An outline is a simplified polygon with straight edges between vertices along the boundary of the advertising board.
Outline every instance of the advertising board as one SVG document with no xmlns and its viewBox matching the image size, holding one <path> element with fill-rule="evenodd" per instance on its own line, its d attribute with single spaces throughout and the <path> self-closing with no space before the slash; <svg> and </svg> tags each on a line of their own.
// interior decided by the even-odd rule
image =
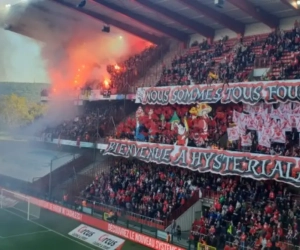
<svg viewBox="0 0 300 250">
<path fill-rule="evenodd" d="M 69 231 L 69 235 L 73 237 L 78 239 L 104 250 L 112 250 L 121 249 L 121 248 L 125 241 L 122 239 L 104 232 L 86 225 L 82 224 L 76 228 L 70 232 Z"/>
<path fill-rule="evenodd" d="M 128 229 L 114 224 L 109 223 L 103 220 L 98 219 L 89 215 L 78 212 L 64 207 L 44 200 L 42 200 L 29 196 L 22 195 L 26 200 L 29 199 L 29 202 L 37 206 L 45 209 L 55 213 L 75 220 L 93 227 L 97 228 L 128 240 L 132 241 L 150 248 L 156 250 L 185 250 L 185 249 L 168 243 L 162 240 L 157 239 Z M 8 190 L 11 194 L 9 198 L 14 198 L 14 195 L 18 197 L 22 194 L 12 192 Z"/>
</svg>

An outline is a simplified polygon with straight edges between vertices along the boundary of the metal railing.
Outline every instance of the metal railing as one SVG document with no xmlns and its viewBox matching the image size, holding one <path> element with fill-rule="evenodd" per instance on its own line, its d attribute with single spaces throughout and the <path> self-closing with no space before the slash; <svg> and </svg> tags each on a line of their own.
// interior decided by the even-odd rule
<svg viewBox="0 0 300 250">
<path fill-rule="evenodd" d="M 152 218 L 145 216 L 129 211 L 125 210 L 121 208 L 110 205 L 109 205 L 91 200 L 87 200 L 82 198 L 80 197 L 76 197 L 76 202 L 79 206 L 81 204 L 83 200 L 87 201 L 87 206 L 91 208 L 97 213 L 101 213 L 108 212 L 112 210 L 117 213 L 118 213 L 119 216 L 122 216 L 129 220 L 154 228 L 161 229 L 159 230 L 164 230 L 165 228 L 165 221 Z"/>
<path fill-rule="evenodd" d="M 195 191 L 191 197 L 191 198 L 186 201 L 184 205 L 180 206 L 179 208 L 172 212 L 172 213 L 168 219 L 166 221 L 166 227 L 170 225 L 173 219 L 175 220 L 181 216 L 184 213 L 200 199 L 199 196 L 199 192 Z"/>
<path fill-rule="evenodd" d="M 142 228 L 147 228 L 147 230 L 163 230 L 171 223 L 172 219 L 176 219 L 183 213 L 192 205 L 199 200 L 199 196 L 198 192 L 195 192 L 191 199 L 186 202 L 183 206 L 174 211 L 170 217 L 164 220 L 160 220 L 141 215 L 124 209 L 109 205 L 97 202 L 92 201 L 88 201 L 88 205 L 96 212 L 94 213 L 102 214 L 111 210 L 117 212 L 119 216 L 125 220 L 127 226 L 134 225 L 133 227 L 138 227 L 141 232 L 143 231 Z M 202 190 L 202 200 L 208 200 L 212 203 L 222 195 L 222 191 L 215 191 L 207 189 Z M 291 243 L 285 242 L 280 242 L 281 246 L 281 249 L 288 250 L 300 250 L 299 246 L 295 246 Z M 189 240 L 187 244 L 188 244 L 187 249 L 192 249 L 199 243 L 192 241 L 194 240 Z M 300 196 L 292 193 L 292 199 L 300 202 Z M 80 204 L 83 199 L 78 197 L 78 204 Z M 230 222 L 225 220 L 225 227 L 229 225 Z M 245 250 L 255 249 L 248 246 Z M 250 198 L 246 203 L 250 204 Z M 203 236 L 208 236 L 207 234 L 203 234 Z M 206 233 L 208 232 L 209 228 L 207 228 Z M 284 229 L 285 233 L 288 230 Z M 213 248 L 214 246 L 210 246 Z"/>
<path fill-rule="evenodd" d="M 115 223 L 118 225 L 128 229 L 136 231 L 154 238 L 165 240 L 161 235 L 165 233 L 158 228 L 154 228 L 150 226 L 142 224 L 135 220 L 130 220 L 123 215 L 121 209 L 118 209 L 118 213 L 120 216 Z M 184 232 L 182 234 L 181 240 L 177 239 L 176 235 L 172 235 L 171 243 L 178 246 L 183 247 L 188 250 L 199 249 L 212 249 L 216 248 L 212 245 L 207 244 L 207 245 L 202 244 L 190 238 L 189 239 L 189 235 Z M 14 179 L 5 177 L 1 182 L 2 186 L 7 186 L 13 190 L 19 190 L 20 186 L 18 182 Z M 279 242 L 280 246 L 282 250 L 300 250 L 299 245 L 296 246 L 288 242 Z M 95 209 L 92 214 L 94 216 L 99 217 L 105 220 L 105 216 L 104 212 L 99 212 Z M 63 205 L 71 209 L 78 210 L 78 205 L 71 203 L 64 203 Z M 209 195 L 215 197 L 220 193 L 212 192 L 206 192 L 202 191 L 204 196 Z M 52 200 L 50 201 L 62 205 L 62 200 Z M 32 190 L 28 189 L 26 193 L 32 196 Z M 116 208 L 106 205 L 107 209 L 114 209 Z M 45 199 L 45 197 L 38 196 L 37 194 L 37 198 Z M 248 248 L 248 250 L 253 250 L 256 248 Z M 202 237 L 208 236 L 203 233 Z M 25 187 L 21 190 L 25 191 Z M 222 249 L 221 247 L 216 249 Z"/>
<path fill-rule="evenodd" d="M 300 250 L 299 244 L 295 245 L 287 240 L 282 240 L 281 238 L 281 241 L 277 241 L 276 244 L 283 250 Z M 207 189 L 203 191 L 203 198 L 205 199 L 209 199 L 212 204 L 215 199 L 219 198 L 222 193 L 221 191 L 215 191 Z M 256 242 L 252 242 L 251 246 L 249 246 L 249 243 L 241 246 L 242 245 L 237 246 L 240 247 L 237 249 L 250 250 L 254 249 L 252 250 L 261 249 L 256 246 L 255 247 Z M 296 194 L 291 194 L 291 199 L 297 202 L 300 202 L 300 196 Z M 222 225 L 224 226 L 226 232 L 231 222 L 232 221 L 224 220 L 223 219 L 224 224 Z M 208 233 L 210 228 L 205 226 L 204 231 L 205 229 L 205 234 L 196 233 L 198 234 L 207 237 L 209 237 Z M 200 228 L 201 226 L 196 224 L 195 226 L 194 223 L 191 230 L 191 234 L 196 228 L 196 230 Z M 287 234 L 288 230 L 287 228 L 282 228 L 285 236 Z M 261 233 L 262 232 L 259 230 L 255 232 L 255 233 L 258 237 Z M 246 205 L 247 203 L 251 207 L 250 200 L 246 200 Z M 233 236 L 233 238 L 237 239 L 240 237 L 236 236 Z M 268 202 L 274 202 L 274 200 L 268 200 Z M 297 218 L 299 222 L 300 218 Z M 252 227 L 248 226 L 248 229 Z M 231 244 L 237 244 L 231 242 Z M 280 198 L 284 198 L 284 196 Z"/>
<path fill-rule="evenodd" d="M 84 175 L 95 178 L 96 176 L 100 176 L 102 173 L 106 173 L 109 172 L 110 168 L 110 167 L 114 163 L 110 164 L 107 162 L 99 162 L 101 163 L 96 163 L 97 165 L 92 168 L 91 168 L 87 170 L 80 174 L 83 175 Z"/>
<path fill-rule="evenodd" d="M 202 189 L 202 198 L 214 201 L 213 200 L 220 197 L 220 196 L 224 194 L 223 191 L 216 191 L 208 189 L 204 189 L 203 191 Z M 294 194 L 292 192 L 291 197 L 291 199 L 299 203 L 300 203 L 300 195 Z M 246 199 L 247 204 L 248 203 L 253 201 L 249 198 L 250 199 Z M 267 200 L 270 202 L 274 202 L 274 200 Z M 278 197 L 283 199 L 285 198 L 283 195 L 282 197 Z"/>
<path fill-rule="evenodd" d="M 175 220 L 185 212 L 193 205 L 199 200 L 199 196 L 198 192 L 194 192 L 193 196 L 189 199 L 187 200 L 185 204 L 184 204 L 174 211 L 167 218 L 163 220 L 161 220 L 149 217 L 139 214 L 133 212 L 128 210 L 99 202 L 92 200 L 87 200 L 81 197 L 76 197 L 76 200 L 77 204 L 81 204 L 82 201 L 85 200 L 87 201 L 89 207 L 94 208 L 92 209 L 104 212 L 107 212 L 111 210 L 116 211 L 124 216 L 129 220 L 130 220 L 155 228 L 162 230 L 163 230 L 169 226 L 173 219 Z"/>
<path fill-rule="evenodd" d="M 114 212 L 118 214 L 118 218 L 114 223 L 120 226 L 140 233 L 160 240 L 165 241 L 166 237 L 163 236 L 167 233 L 162 229 L 164 228 L 155 227 L 152 223 L 155 223 L 156 227 L 159 222 L 160 221 L 153 219 L 147 217 L 143 218 L 140 215 L 132 213 L 127 213 L 127 215 L 124 215 L 123 210 L 118 208 L 112 207 L 114 206 L 105 205 L 107 210 L 109 211 L 114 209 Z M 197 250 L 197 248 L 194 248 L 194 242 L 188 239 L 188 234 L 185 233 L 182 237 L 182 240 L 178 241 L 176 235 L 172 235 L 170 244 L 172 244 L 188 250 Z M 91 215 L 104 220 L 107 220 L 107 211 L 101 211 L 97 210 L 96 203 L 95 205 L 91 204 L 87 204 L 92 208 L 93 207 Z M 83 209 L 78 203 L 76 206 L 69 204 L 63 204 L 72 209 Z M 128 216 L 130 215 L 136 218 L 143 219 L 143 223 L 136 219 L 132 220 L 133 218 Z M 147 220 L 148 224 L 144 221 Z"/>
<path fill-rule="evenodd" d="M 234 246 L 238 247 L 239 250 L 259 250 L 263 248 L 261 248 L 261 244 L 259 241 L 255 242 L 254 241 L 254 246 L 250 246 L 246 244 L 245 245 L 239 244 L 235 243 L 237 242 L 232 242 L 226 241 L 226 245 L 229 246 Z M 285 250 L 300 250 L 300 246 L 299 245 L 295 245 L 285 242 L 279 241 L 281 242 L 276 242 L 275 245 L 280 248 L 278 249 Z M 271 245 L 268 241 L 265 249 L 270 249 L 268 248 L 272 246 Z"/>
</svg>

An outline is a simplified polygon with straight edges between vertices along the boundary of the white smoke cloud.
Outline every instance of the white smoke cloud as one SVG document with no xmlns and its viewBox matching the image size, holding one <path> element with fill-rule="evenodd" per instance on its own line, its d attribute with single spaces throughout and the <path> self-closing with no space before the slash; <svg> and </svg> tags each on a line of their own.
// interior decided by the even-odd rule
<svg viewBox="0 0 300 250">
<path fill-rule="evenodd" d="M 60 107 L 65 106 L 60 98 L 74 89 L 83 85 L 86 80 L 95 78 L 100 81 L 109 77 L 106 68 L 107 64 L 113 64 L 118 62 L 122 59 L 126 58 L 143 50 L 149 43 L 141 39 L 120 30 L 111 26 L 111 33 L 101 33 L 103 23 L 74 11 L 65 8 L 50 1 L 33 1 L 35 4 L 29 4 L 24 2 L 20 5 L 14 6 L 6 16 L 5 21 L 17 32 L 26 34 L 44 42 L 35 42 L 36 53 L 35 60 L 41 63 L 38 67 L 35 63 L 31 69 L 35 73 L 45 67 L 50 82 L 55 89 L 62 94 L 52 101 L 50 110 L 52 119 L 54 117 L 56 122 L 65 118 L 65 113 L 74 114 L 74 106 L 68 106 L 69 111 L 63 110 Z M 27 44 L 22 45 L 6 42 L 0 42 L 0 55 L 2 50 L 10 51 L 6 55 L 5 61 L 10 62 L 3 71 L 7 78 L 12 75 L 11 71 L 6 70 L 12 67 L 15 62 L 14 55 L 18 53 L 15 46 L 22 50 L 26 50 L 29 43 L 29 39 Z M 85 65 L 85 69 L 78 73 L 83 65 Z M 25 65 L 32 66 L 32 60 Z M 53 120 L 46 119 L 48 123 L 53 122 Z M 5 64 L 2 59 L 0 67 Z M 79 81 L 74 79 L 79 75 Z M 97 68 L 92 66 L 97 64 Z"/>
<path fill-rule="evenodd" d="M 23 22 L 22 18 L 23 14 L 27 10 L 28 4 L 38 0 L 0 0 L 0 81 L 9 82 L 49 82 L 43 63 L 40 56 L 41 48 L 39 43 L 25 36 L 6 30 L 8 28 L 13 24 Z"/>
</svg>

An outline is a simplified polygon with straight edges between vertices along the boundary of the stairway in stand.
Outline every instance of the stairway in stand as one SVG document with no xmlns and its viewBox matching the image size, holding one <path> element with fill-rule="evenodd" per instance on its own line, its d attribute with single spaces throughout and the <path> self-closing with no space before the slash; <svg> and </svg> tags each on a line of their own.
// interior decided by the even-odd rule
<svg viewBox="0 0 300 250">
<path fill-rule="evenodd" d="M 170 44 L 170 49 L 168 53 L 152 67 L 148 70 L 148 72 L 146 76 L 140 79 L 134 87 L 131 87 L 133 93 L 136 93 L 137 88 L 142 87 L 155 87 L 160 78 L 162 73 L 163 68 L 162 66 L 163 64 L 167 65 L 171 65 L 172 61 L 176 55 L 180 55 L 181 53 L 181 46 L 178 42 L 174 41 L 170 41 L 171 45 Z"/>
</svg>

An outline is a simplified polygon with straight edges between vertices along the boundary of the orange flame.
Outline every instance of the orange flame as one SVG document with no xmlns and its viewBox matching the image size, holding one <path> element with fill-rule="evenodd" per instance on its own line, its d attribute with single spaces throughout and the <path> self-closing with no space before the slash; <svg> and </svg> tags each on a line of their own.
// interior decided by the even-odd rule
<svg viewBox="0 0 300 250">
<path fill-rule="evenodd" d="M 110 84 L 110 81 L 107 79 L 105 79 L 104 82 L 104 86 L 105 88 L 109 88 Z"/>
<path fill-rule="evenodd" d="M 61 35 L 61 39 L 56 39 L 46 44 L 42 50 L 42 55 L 45 60 L 48 73 L 52 86 L 56 88 L 56 96 L 63 96 L 67 94 L 75 94 L 80 87 L 85 87 L 86 82 L 96 80 L 102 83 L 103 87 L 110 87 L 111 83 L 109 79 L 110 77 L 106 69 L 106 65 L 114 65 L 114 70 L 125 70 L 125 68 L 119 66 L 116 62 L 125 60 L 130 56 L 139 53 L 147 47 L 149 43 L 141 39 L 126 33 L 120 33 L 123 37 L 122 42 L 117 38 L 100 34 L 95 34 L 93 29 L 81 28 L 78 26 L 75 33 L 72 29 L 72 37 L 67 37 L 69 42 L 65 43 L 64 38 L 64 34 Z M 59 53 L 60 57 L 57 56 Z"/>
</svg>

